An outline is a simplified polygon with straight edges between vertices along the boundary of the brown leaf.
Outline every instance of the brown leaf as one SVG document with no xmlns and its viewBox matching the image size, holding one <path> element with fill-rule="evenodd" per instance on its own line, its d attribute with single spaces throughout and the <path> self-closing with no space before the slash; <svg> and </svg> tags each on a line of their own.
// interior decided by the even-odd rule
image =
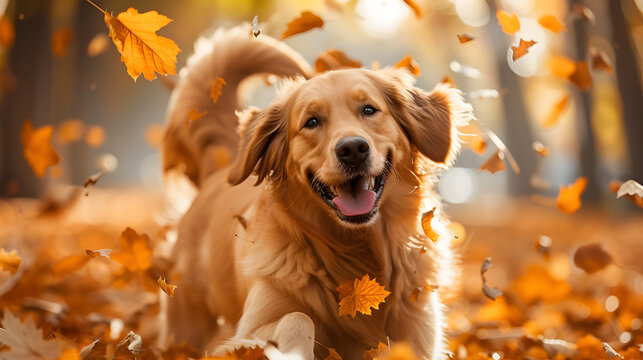
<svg viewBox="0 0 643 360">
<path fill-rule="evenodd" d="M 0 248 L 0 269 L 8 271 L 12 274 L 16 273 L 21 263 L 21 259 L 17 252 L 17 250 L 13 250 L 7 253 L 4 248 Z"/>
<path fill-rule="evenodd" d="M 566 31 L 566 28 L 563 23 L 560 22 L 555 16 L 547 14 L 548 15 L 543 15 L 539 17 L 538 22 L 542 27 L 551 31 L 555 33 L 559 33 L 563 31 Z"/>
<path fill-rule="evenodd" d="M 581 200 L 580 198 L 586 187 L 587 181 L 587 177 L 580 177 L 572 184 L 567 187 L 562 186 L 558 195 L 556 199 L 556 205 L 558 209 L 567 214 L 571 214 L 575 212 L 580 208 L 581 204 Z"/>
<path fill-rule="evenodd" d="M 342 360 L 342 358 L 337 352 L 334 348 L 327 348 L 329 355 L 324 359 L 327 360 Z"/>
<path fill-rule="evenodd" d="M 217 77 L 214 82 L 211 89 L 210 93 L 210 97 L 215 105 L 222 93 L 222 90 L 223 86 L 227 84 L 225 80 L 221 77 Z"/>
<path fill-rule="evenodd" d="M 534 45 L 536 44 L 536 42 L 532 40 L 526 41 L 521 38 L 518 46 L 511 46 L 511 49 L 513 53 L 512 57 L 513 61 L 515 61 L 521 57 L 528 53 L 528 49 Z"/>
<path fill-rule="evenodd" d="M 611 75 L 613 69 L 611 60 L 608 57 L 601 49 L 591 48 L 590 51 L 592 69 L 596 71 L 604 71 Z"/>
<path fill-rule="evenodd" d="M 615 351 L 608 343 L 604 342 L 601 343 L 609 359 L 616 358 L 624 359 L 624 357 Z"/>
<path fill-rule="evenodd" d="M 0 16 L 0 47 L 9 48 L 12 46 L 15 40 L 15 28 L 12 21 L 8 17 L 4 16 Z"/>
<path fill-rule="evenodd" d="M 422 216 L 421 220 L 421 224 L 424 234 L 428 237 L 435 243 L 437 243 L 439 236 L 440 235 L 433 231 L 431 224 L 431 222 L 434 217 L 436 208 L 435 207 L 431 210 L 423 213 Z"/>
<path fill-rule="evenodd" d="M 575 265 L 590 274 L 597 272 L 603 269 L 613 261 L 611 255 L 605 251 L 599 243 L 592 243 L 590 244 L 584 245 L 578 248 L 574 254 L 573 260 Z"/>
<path fill-rule="evenodd" d="M 370 279 L 368 274 L 361 279 L 356 279 L 338 286 L 337 290 L 340 294 L 339 309 L 339 316 L 348 315 L 354 318 L 357 312 L 367 315 L 371 315 L 371 308 L 378 309 L 380 305 L 390 293 L 384 287 L 377 283 L 376 279 Z"/>
<path fill-rule="evenodd" d="M 104 249 L 92 250 L 86 249 L 85 251 L 87 255 L 91 257 L 91 258 L 95 258 L 98 256 L 102 256 L 106 258 L 110 258 L 112 251 L 111 249 Z"/>
<path fill-rule="evenodd" d="M 175 290 L 177 287 L 177 285 L 170 284 L 166 283 L 165 279 L 161 277 L 157 278 L 157 282 L 159 286 L 163 291 L 164 292 L 171 297 L 175 296 L 174 295 Z"/>
<path fill-rule="evenodd" d="M 457 37 L 460 43 L 462 44 L 466 43 L 475 39 L 475 38 L 470 35 L 466 34 L 457 34 Z"/>
<path fill-rule="evenodd" d="M 550 111 L 541 124 L 545 128 L 550 128 L 557 124 L 562 113 L 566 107 L 569 100 L 569 95 L 564 95 L 561 99 L 556 102 L 554 106 Z"/>
<path fill-rule="evenodd" d="M 94 57 L 107 51 L 109 44 L 109 38 L 107 34 L 103 33 L 98 33 L 100 34 L 95 35 L 90 42 L 87 47 L 87 53 L 88 57 Z"/>
<path fill-rule="evenodd" d="M 423 15 L 423 11 L 419 4 L 414 0 L 403 0 L 413 11 L 416 17 L 416 18 L 420 19 Z"/>
<path fill-rule="evenodd" d="M 143 354 L 144 350 L 142 346 L 142 340 L 141 336 L 137 334 L 130 330 L 125 339 L 118 343 L 115 349 L 113 359 L 116 360 L 134 360 L 138 358 L 137 356 Z"/>
<path fill-rule="evenodd" d="M 149 237 L 145 234 L 139 234 L 134 230 L 128 227 L 121 235 L 119 239 L 120 248 L 119 252 L 111 255 L 111 259 L 123 265 L 129 272 L 142 272 L 147 270 L 151 267 L 152 263 L 151 259 L 152 255 L 152 251 Z"/>
<path fill-rule="evenodd" d="M 281 41 L 291 36 L 305 32 L 310 30 L 314 28 L 320 28 L 324 25 L 324 21 L 320 17 L 309 11 L 304 11 L 296 18 L 287 24 L 287 28 L 281 36 Z"/>
<path fill-rule="evenodd" d="M 512 34 L 520 29 L 520 23 L 518 18 L 515 14 L 511 14 L 505 11 L 501 10 L 497 10 L 496 14 L 498 21 L 499 25 L 501 25 L 504 32 L 508 34 Z"/>
<path fill-rule="evenodd" d="M 570 75 L 568 79 L 581 90 L 586 91 L 590 89 L 593 85 L 593 81 L 591 75 L 589 71 L 589 66 L 587 61 L 581 61 L 576 63 L 575 71 Z"/>
<path fill-rule="evenodd" d="M 0 341 L 5 347 L 9 347 L 11 350 L 5 350 L 1 353 L 3 359 L 51 359 L 56 358 L 61 355 L 61 350 L 59 342 L 55 340 L 47 340 L 43 339 L 43 331 L 37 328 L 33 320 L 29 317 L 23 324 L 19 318 L 6 308 L 5 308 L 0 330 Z"/>
<path fill-rule="evenodd" d="M 318 56 L 314 63 L 315 69 L 316 72 L 320 73 L 332 70 L 335 70 L 347 68 L 360 68 L 362 65 L 362 63 L 355 59 L 350 58 L 344 53 L 340 50 L 335 49 L 331 49 L 325 51 L 318 55 Z"/>
<path fill-rule="evenodd" d="M 486 283 L 486 279 L 484 275 L 492 266 L 491 259 L 492 258 L 488 257 L 483 261 L 480 272 L 481 276 L 482 284 L 482 288 L 483 294 L 492 300 L 496 300 L 500 296 L 502 295 L 502 291 L 497 288 L 489 288 Z"/>
<path fill-rule="evenodd" d="M 411 55 L 406 55 L 405 57 L 396 63 L 394 67 L 397 68 L 403 68 L 407 69 L 410 73 L 417 77 L 421 74 L 420 68 L 416 61 L 415 61 Z"/>
<path fill-rule="evenodd" d="M 372 360 L 380 356 L 384 356 L 386 351 L 388 351 L 388 347 L 385 343 L 381 342 L 379 342 L 377 348 L 372 348 L 368 350 L 365 351 L 363 359 L 366 360 Z"/>
<path fill-rule="evenodd" d="M 252 34 L 255 38 L 259 36 L 261 32 L 259 29 L 258 24 L 258 15 L 255 15 L 251 23 L 252 30 Z"/>
<path fill-rule="evenodd" d="M 67 51 L 68 47 L 73 35 L 73 30 L 69 27 L 62 27 L 57 30 L 51 37 L 51 46 L 53 54 L 59 57 L 65 56 Z"/>
<path fill-rule="evenodd" d="M 45 126 L 35 129 L 32 124 L 30 118 L 23 123 L 21 138 L 23 146 L 23 153 L 25 158 L 34 172 L 38 177 L 43 178 L 48 167 L 56 164 L 60 162 L 60 158 L 51 145 L 51 138 L 53 131 L 52 125 Z"/>
<path fill-rule="evenodd" d="M 481 165 L 480 170 L 486 170 L 493 174 L 500 171 L 504 171 L 506 169 L 505 165 L 503 161 L 505 155 L 498 149 L 493 155 L 486 160 L 484 164 Z"/>
<path fill-rule="evenodd" d="M 269 360 L 264 353 L 263 349 L 257 345 L 258 346 L 252 347 L 247 347 L 243 346 L 236 349 L 232 352 L 227 352 L 225 357 L 222 359 L 229 360 Z"/>
<path fill-rule="evenodd" d="M 98 125 L 94 125 L 90 127 L 86 133 L 85 138 L 85 142 L 88 146 L 93 147 L 97 147 L 101 146 L 104 142 L 106 137 L 104 128 Z"/>
<path fill-rule="evenodd" d="M 202 111 L 204 112 L 199 112 L 199 111 L 195 109 L 190 109 L 187 115 L 186 124 L 187 125 L 189 125 L 190 122 L 195 121 L 201 118 L 207 114 L 209 112 L 206 110 Z"/>
<path fill-rule="evenodd" d="M 83 186 L 86 188 L 90 185 L 95 185 L 97 182 L 106 172 L 107 171 L 103 170 L 90 176 L 86 179 Z"/>
</svg>

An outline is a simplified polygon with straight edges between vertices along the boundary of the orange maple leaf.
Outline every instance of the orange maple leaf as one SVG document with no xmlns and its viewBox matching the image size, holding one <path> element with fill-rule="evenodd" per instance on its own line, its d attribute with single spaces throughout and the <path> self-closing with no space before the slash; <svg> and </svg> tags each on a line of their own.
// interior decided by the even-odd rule
<svg viewBox="0 0 643 360">
<path fill-rule="evenodd" d="M 552 127 L 557 124 L 558 121 L 567 104 L 569 99 L 569 95 L 564 95 L 554 106 L 550 111 L 546 117 L 541 124 L 544 128 L 548 128 Z"/>
<path fill-rule="evenodd" d="M 336 49 L 331 49 L 320 53 L 314 63 L 315 71 L 319 73 L 324 72 L 331 70 L 335 70 L 345 68 L 360 68 L 363 64 L 359 61 L 351 58 L 341 51 Z"/>
<path fill-rule="evenodd" d="M 511 14 L 507 12 L 502 10 L 498 10 L 496 14 L 499 23 L 502 27 L 504 32 L 508 34 L 512 34 L 520 29 L 520 23 L 518 18 L 515 14 Z"/>
<path fill-rule="evenodd" d="M 152 251 L 149 237 L 145 234 L 140 235 L 134 230 L 128 227 L 123 232 L 119 238 L 120 250 L 118 253 L 113 253 L 110 258 L 115 261 L 123 265 L 129 272 L 143 272 L 149 269 L 152 265 L 151 257 L 152 255 Z"/>
<path fill-rule="evenodd" d="M 166 280 L 161 277 L 157 278 L 157 282 L 159 286 L 165 293 L 171 297 L 175 296 L 174 295 L 175 290 L 177 287 L 177 285 L 169 284 L 166 281 Z"/>
<path fill-rule="evenodd" d="M 408 70 L 409 72 L 415 76 L 419 76 L 421 72 L 419 66 L 416 61 L 415 61 L 411 55 L 407 55 L 402 59 L 395 64 L 395 68 L 404 68 Z"/>
<path fill-rule="evenodd" d="M 515 61 L 521 57 L 528 53 L 528 49 L 534 45 L 536 44 L 536 42 L 532 40 L 526 41 L 521 38 L 518 46 L 511 46 L 511 49 L 513 53 L 512 57 L 513 61 Z"/>
<path fill-rule="evenodd" d="M 570 214 L 574 213 L 580 208 L 581 204 L 581 195 L 584 191 L 586 187 L 587 183 L 587 177 L 580 177 L 572 184 L 567 187 L 562 186 L 558 195 L 556 199 L 556 205 L 558 209 L 565 213 Z"/>
<path fill-rule="evenodd" d="M 53 131 L 52 125 L 45 126 L 35 129 L 30 119 L 26 119 L 23 125 L 21 137 L 23 148 L 23 154 L 29 164 L 38 177 L 43 178 L 48 167 L 59 163 L 60 159 L 58 155 L 51 145 L 51 138 Z"/>
<path fill-rule="evenodd" d="M 287 24 L 287 28 L 281 36 L 281 41 L 291 36 L 308 31 L 314 28 L 321 28 L 325 22 L 321 18 L 313 13 L 308 11 L 303 11 L 301 15 L 293 20 Z"/>
<path fill-rule="evenodd" d="M 172 20 L 165 16 L 159 14 L 155 11 L 151 11 L 141 14 L 135 9 L 130 7 L 126 12 L 122 12 L 116 17 L 99 8 L 104 14 L 104 20 L 109 30 L 109 34 L 121 56 L 121 61 L 125 63 L 128 74 L 136 81 L 142 72 L 144 77 L 148 82 L 156 78 L 156 72 L 162 75 L 176 74 L 176 67 L 177 55 L 181 51 L 173 40 L 156 35 L 156 31 L 169 24 Z"/>
<path fill-rule="evenodd" d="M 506 169 L 505 165 L 503 161 L 504 155 L 500 150 L 496 150 L 496 151 L 492 156 L 487 159 L 483 165 L 481 165 L 480 170 L 486 170 L 493 174 L 494 173 L 505 170 Z"/>
<path fill-rule="evenodd" d="M 0 269 L 6 270 L 13 274 L 16 273 L 21 263 L 21 259 L 18 254 L 16 249 L 9 252 L 6 252 L 4 248 L 0 248 Z"/>
<path fill-rule="evenodd" d="M 357 312 L 367 315 L 371 315 L 371 308 L 378 309 L 381 302 L 385 302 L 385 298 L 390 294 L 384 287 L 377 283 L 376 279 L 370 279 L 368 274 L 361 279 L 356 279 L 338 286 L 336 290 L 340 293 L 339 312 L 339 316 L 350 315 L 354 318 Z"/>
<path fill-rule="evenodd" d="M 216 104 L 218 100 L 222 93 L 222 90 L 223 86 L 227 84 L 225 80 L 221 77 L 217 77 L 214 82 L 211 89 L 210 96 L 214 104 L 215 103 Z"/>
<path fill-rule="evenodd" d="M 457 34 L 457 37 L 460 43 L 463 44 L 468 42 L 474 40 L 474 37 L 470 36 L 472 35 L 464 34 Z"/>
<path fill-rule="evenodd" d="M 431 222 L 434 217 L 436 208 L 434 207 L 433 209 L 422 214 L 421 223 L 422 228 L 426 236 L 430 238 L 434 243 L 437 243 L 439 236 L 439 234 L 435 233 L 432 228 L 431 223 Z"/>
<path fill-rule="evenodd" d="M 566 28 L 555 16 L 551 15 L 541 15 L 543 16 L 539 17 L 538 22 L 542 27 L 551 31 L 555 33 L 559 33 L 566 30 Z"/>
</svg>

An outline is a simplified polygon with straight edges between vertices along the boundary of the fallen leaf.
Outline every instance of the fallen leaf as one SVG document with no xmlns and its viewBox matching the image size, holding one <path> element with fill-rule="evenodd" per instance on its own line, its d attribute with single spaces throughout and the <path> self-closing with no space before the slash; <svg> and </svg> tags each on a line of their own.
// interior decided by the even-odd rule
<svg viewBox="0 0 643 360">
<path fill-rule="evenodd" d="M 573 260 L 575 265 L 590 274 L 597 272 L 605 268 L 607 265 L 611 264 L 613 260 L 610 254 L 605 251 L 599 243 L 592 243 L 590 244 L 584 245 L 578 248 L 574 254 Z"/>
<path fill-rule="evenodd" d="M 81 139 L 85 128 L 83 122 L 77 119 L 70 119 L 66 120 L 59 125 L 56 131 L 56 137 L 59 142 L 64 145 L 77 141 Z"/>
<path fill-rule="evenodd" d="M 601 343 L 609 359 L 616 357 L 622 359 L 624 359 L 624 357 L 615 351 L 608 343 L 604 342 Z"/>
<path fill-rule="evenodd" d="M 617 199 L 625 195 L 637 196 L 638 197 L 643 197 L 643 186 L 634 180 L 628 180 L 618 187 L 617 194 Z"/>
<path fill-rule="evenodd" d="M 582 338 L 576 343 L 577 353 L 573 360 L 584 360 L 605 359 L 605 351 L 600 340 L 590 334 L 588 334 Z"/>
<path fill-rule="evenodd" d="M 135 9 L 130 7 L 126 12 L 122 12 L 116 17 L 104 11 L 104 20 L 109 30 L 109 34 L 121 56 L 121 60 L 126 66 L 129 75 L 135 82 L 142 72 L 146 80 L 151 81 L 156 78 L 155 72 L 161 75 L 176 74 L 176 68 L 177 56 L 181 51 L 175 42 L 170 39 L 156 35 L 157 31 L 173 21 L 165 16 L 161 15 L 156 11 L 151 11 L 141 14 Z"/>
<path fill-rule="evenodd" d="M 106 358 L 107 344 L 99 338 L 94 341 L 81 349 L 80 354 L 81 359 L 86 360 L 103 360 Z"/>
<path fill-rule="evenodd" d="M 171 297 L 175 296 L 174 295 L 175 290 L 177 287 L 177 285 L 170 284 L 166 283 L 165 279 L 161 277 L 157 278 L 157 282 L 159 286 L 163 291 L 164 292 Z"/>
<path fill-rule="evenodd" d="M 207 111 L 199 112 L 195 109 L 190 109 L 187 115 L 186 124 L 187 125 L 189 125 L 190 122 L 195 121 L 201 118 L 207 114 L 209 112 Z"/>
<path fill-rule="evenodd" d="M 423 11 L 419 4 L 418 4 L 413 0 L 403 0 L 413 11 L 416 17 L 416 18 L 420 19 L 423 15 Z"/>
<path fill-rule="evenodd" d="M 568 79 L 581 90 L 586 91 L 590 89 L 593 85 L 593 81 L 591 75 L 589 71 L 589 66 L 587 61 L 581 61 L 576 63 L 575 71 L 570 75 Z"/>
<path fill-rule="evenodd" d="M 550 128 L 557 124 L 562 113 L 566 107 L 569 100 L 569 95 L 565 95 L 560 99 L 558 100 L 548 114 L 540 124 L 545 128 Z"/>
<path fill-rule="evenodd" d="M 334 348 L 327 348 L 329 355 L 324 359 L 327 360 L 342 360 L 342 358 L 337 352 Z"/>
<path fill-rule="evenodd" d="M 291 36 L 305 32 L 310 30 L 314 28 L 320 28 L 324 25 L 324 21 L 320 17 L 309 11 L 304 11 L 296 18 L 287 24 L 287 28 L 281 36 L 281 41 Z"/>
<path fill-rule="evenodd" d="M 362 63 L 355 59 L 350 58 L 344 53 L 340 50 L 335 49 L 331 49 L 320 53 L 314 63 L 316 73 L 320 73 L 328 71 L 349 68 L 360 68 L 362 65 Z"/>
<path fill-rule="evenodd" d="M 590 52 L 592 69 L 596 71 L 604 71 L 609 74 L 611 74 L 613 70 L 612 63 L 606 54 L 602 50 L 594 48 L 590 48 Z"/>
<path fill-rule="evenodd" d="M 480 170 L 486 170 L 493 174 L 500 171 L 504 171 L 506 168 L 503 161 L 504 155 L 499 149 L 481 165 Z"/>
<path fill-rule="evenodd" d="M 259 36 L 261 32 L 258 27 L 258 15 L 255 15 L 251 23 L 252 31 L 252 33 L 255 38 Z"/>
<path fill-rule="evenodd" d="M 139 234 L 134 230 L 128 227 L 119 237 L 120 251 L 111 255 L 111 259 L 123 265 L 129 272 L 142 272 L 148 270 L 152 264 L 151 258 L 152 254 L 149 237 L 145 234 Z"/>
<path fill-rule="evenodd" d="M 65 56 L 67 51 L 68 47 L 73 35 L 73 30 L 69 27 L 63 27 L 55 31 L 51 38 L 51 46 L 53 54 L 59 57 Z"/>
<path fill-rule="evenodd" d="M 376 279 L 370 279 L 368 274 L 361 279 L 356 279 L 338 286 L 337 290 L 340 294 L 339 309 L 339 316 L 348 315 L 354 318 L 357 312 L 367 315 L 371 315 L 371 308 L 378 309 L 380 305 L 390 293 L 382 286 L 377 283 Z"/>
<path fill-rule="evenodd" d="M 521 38 L 518 46 L 511 46 L 511 49 L 513 53 L 512 57 L 513 61 L 515 61 L 523 56 L 528 53 L 528 49 L 534 45 L 536 44 L 536 42 L 532 40 L 526 41 Z"/>
<path fill-rule="evenodd" d="M 394 67 L 397 68 L 402 68 L 406 69 L 412 74 L 417 77 L 421 74 L 420 68 L 416 61 L 415 61 L 411 55 L 406 55 L 405 57 L 396 63 Z"/>
<path fill-rule="evenodd" d="M 482 288 L 483 294 L 492 300 L 496 300 L 500 296 L 502 295 L 502 291 L 497 288 L 489 288 L 486 283 L 486 279 L 484 275 L 492 266 L 491 258 L 487 257 L 483 262 L 480 272 L 481 276 L 482 284 Z"/>
<path fill-rule="evenodd" d="M 1 352 L 3 359 L 38 359 L 45 358 L 50 359 L 57 358 L 61 353 L 60 345 L 55 339 L 51 340 L 42 339 L 44 335 L 42 330 L 37 328 L 32 318 L 28 318 L 23 324 L 19 318 L 6 308 L 5 308 L 0 330 L 0 342 L 11 349 Z"/>
<path fill-rule="evenodd" d="M 542 157 L 547 157 L 549 154 L 549 150 L 541 143 L 537 141 L 533 141 L 535 142 L 532 142 L 532 148 L 536 153 Z"/>
<path fill-rule="evenodd" d="M 4 248 L 0 248 L 0 268 L 9 272 L 12 274 L 16 273 L 21 263 L 21 259 L 17 252 L 17 250 L 13 250 L 7 253 Z"/>
<path fill-rule="evenodd" d="M 217 77 L 214 82 L 211 89 L 210 93 L 210 97 L 215 105 L 222 93 L 222 90 L 223 86 L 227 84 L 225 80 L 221 77 Z"/>
<path fill-rule="evenodd" d="M 561 23 L 554 15 L 550 15 L 546 14 L 548 15 L 543 15 L 539 17 L 538 22 L 542 27 L 555 33 L 559 33 L 563 31 L 566 31 L 566 28 L 563 23 Z"/>
<path fill-rule="evenodd" d="M 594 25 L 595 21 L 595 16 L 592 10 L 586 6 L 577 3 L 573 5 L 571 14 L 574 14 L 576 17 L 581 19 L 592 25 Z"/>
<path fill-rule="evenodd" d="M 8 17 L 4 16 L 0 16 L 0 46 L 6 48 L 10 48 L 13 44 L 15 40 L 15 28 L 12 21 Z"/>
<path fill-rule="evenodd" d="M 575 212 L 580 208 L 581 204 L 581 195 L 584 191 L 586 187 L 587 183 L 587 177 L 580 177 L 572 184 L 567 187 L 562 186 L 558 195 L 556 199 L 556 205 L 558 209 L 567 214 L 571 214 Z"/>
<path fill-rule="evenodd" d="M 118 343 L 115 349 L 114 354 L 114 360 L 136 359 L 138 354 L 139 355 L 145 352 L 142 346 L 142 340 L 141 336 L 137 334 L 130 330 L 125 339 Z"/>
<path fill-rule="evenodd" d="M 520 29 L 520 23 L 518 18 L 515 14 L 511 14 L 507 12 L 502 10 L 497 10 L 496 14 L 499 25 L 501 25 L 504 32 L 508 34 L 512 34 Z"/>
<path fill-rule="evenodd" d="M 364 356 L 364 360 L 373 360 L 373 359 L 378 357 L 379 356 L 383 356 L 386 351 L 387 353 L 388 347 L 385 343 L 381 342 L 379 342 L 377 348 L 372 348 L 368 350 L 365 351 Z"/>
<path fill-rule="evenodd" d="M 462 44 L 466 43 L 475 39 L 475 38 L 470 35 L 466 34 L 457 34 L 457 37 L 460 43 Z"/>
<path fill-rule="evenodd" d="M 87 131 L 85 137 L 85 142 L 88 146 L 93 147 L 97 147 L 101 146 L 104 142 L 106 136 L 103 127 L 96 125 L 92 125 Z"/>
<path fill-rule="evenodd" d="M 34 172 L 38 177 L 43 178 L 48 167 L 56 164 L 60 162 L 60 158 L 51 145 L 51 138 L 53 131 L 52 125 L 45 126 L 35 129 L 32 124 L 31 120 L 27 119 L 23 124 L 21 138 L 23 146 L 23 153 L 25 158 Z"/>
<path fill-rule="evenodd" d="M 387 354 L 380 355 L 373 360 L 418 360 L 418 358 L 413 351 L 410 345 L 405 343 L 397 343 L 392 345 L 390 349 Z"/>
<path fill-rule="evenodd" d="M 226 352 L 226 356 L 221 360 L 268 360 L 265 354 L 263 349 L 257 345 L 258 346 L 252 347 L 246 347 L 244 346 L 237 348 L 232 352 Z"/>
<path fill-rule="evenodd" d="M 87 55 L 90 57 L 94 57 L 107 51 L 109 44 L 109 38 L 107 34 L 103 33 L 98 33 L 100 34 L 95 35 L 90 42 L 87 47 Z"/>
<path fill-rule="evenodd" d="M 439 236 L 440 235 L 433 231 L 432 227 L 431 222 L 434 217 L 436 208 L 434 208 L 422 214 L 421 223 L 422 228 L 425 235 L 435 243 L 437 243 Z"/>
<path fill-rule="evenodd" d="M 106 258 L 110 258 L 112 251 L 111 249 L 104 249 L 92 250 L 86 249 L 86 254 L 92 258 L 96 258 L 98 256 L 102 256 Z"/>
<path fill-rule="evenodd" d="M 548 58 L 547 64 L 550 70 L 554 76 L 567 80 L 576 70 L 576 62 L 564 56 L 555 55 Z"/>
</svg>

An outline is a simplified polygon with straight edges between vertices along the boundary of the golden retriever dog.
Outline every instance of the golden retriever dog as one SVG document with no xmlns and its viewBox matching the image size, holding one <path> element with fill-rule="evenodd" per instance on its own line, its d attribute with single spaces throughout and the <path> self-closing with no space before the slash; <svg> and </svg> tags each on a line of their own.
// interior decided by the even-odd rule
<svg viewBox="0 0 643 360">
<path fill-rule="evenodd" d="M 450 246 L 451 238 L 446 219 L 434 220 L 434 229 L 441 235 L 436 245 L 425 236 L 421 227 L 421 212 L 440 206 L 433 188 L 437 173 L 452 163 L 459 148 L 458 127 L 473 119 L 471 108 L 456 89 L 442 83 L 429 92 L 413 86 L 413 78 L 401 69 L 358 69 L 335 70 L 313 76 L 305 60 L 283 44 L 264 35 L 252 39 L 248 28 L 238 27 L 201 40 L 179 79 L 170 102 L 164 148 L 164 169 L 181 168 L 200 190 L 193 203 L 180 222 L 173 251 L 174 269 L 179 287 L 174 298 L 168 298 L 163 341 L 184 342 L 209 354 L 222 355 L 236 347 L 272 344 L 278 355 L 301 359 L 325 358 L 331 346 L 345 359 L 362 359 L 364 351 L 383 342 L 407 342 L 418 356 L 437 360 L 445 357 L 443 308 L 440 298 L 457 272 Z M 391 293 L 372 315 L 339 316 L 337 286 L 368 274 Z M 259 73 L 292 78 L 267 108 L 240 110 L 238 98 L 241 81 Z M 208 97 L 216 76 L 227 80 L 217 104 Z M 231 157 L 231 165 L 218 169 L 215 163 L 223 147 Z M 416 302 L 409 299 L 414 289 L 439 284 L 439 291 L 422 291 Z M 188 110 L 208 111 L 206 116 L 186 125 Z M 222 321 L 233 326 L 235 332 L 221 341 Z"/>
</svg>

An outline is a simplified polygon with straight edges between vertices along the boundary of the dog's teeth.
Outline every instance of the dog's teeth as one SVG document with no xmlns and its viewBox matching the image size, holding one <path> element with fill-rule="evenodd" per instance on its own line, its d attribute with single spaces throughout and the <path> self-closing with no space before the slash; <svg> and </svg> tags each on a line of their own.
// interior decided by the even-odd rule
<svg viewBox="0 0 643 360">
<path fill-rule="evenodd" d="M 369 178 L 368 187 L 369 189 L 373 189 L 375 185 L 375 177 L 371 177 Z"/>
<path fill-rule="evenodd" d="M 370 183 L 368 178 L 363 178 L 361 179 L 360 180 L 360 185 L 361 189 L 366 190 L 370 189 L 369 188 Z"/>
</svg>

